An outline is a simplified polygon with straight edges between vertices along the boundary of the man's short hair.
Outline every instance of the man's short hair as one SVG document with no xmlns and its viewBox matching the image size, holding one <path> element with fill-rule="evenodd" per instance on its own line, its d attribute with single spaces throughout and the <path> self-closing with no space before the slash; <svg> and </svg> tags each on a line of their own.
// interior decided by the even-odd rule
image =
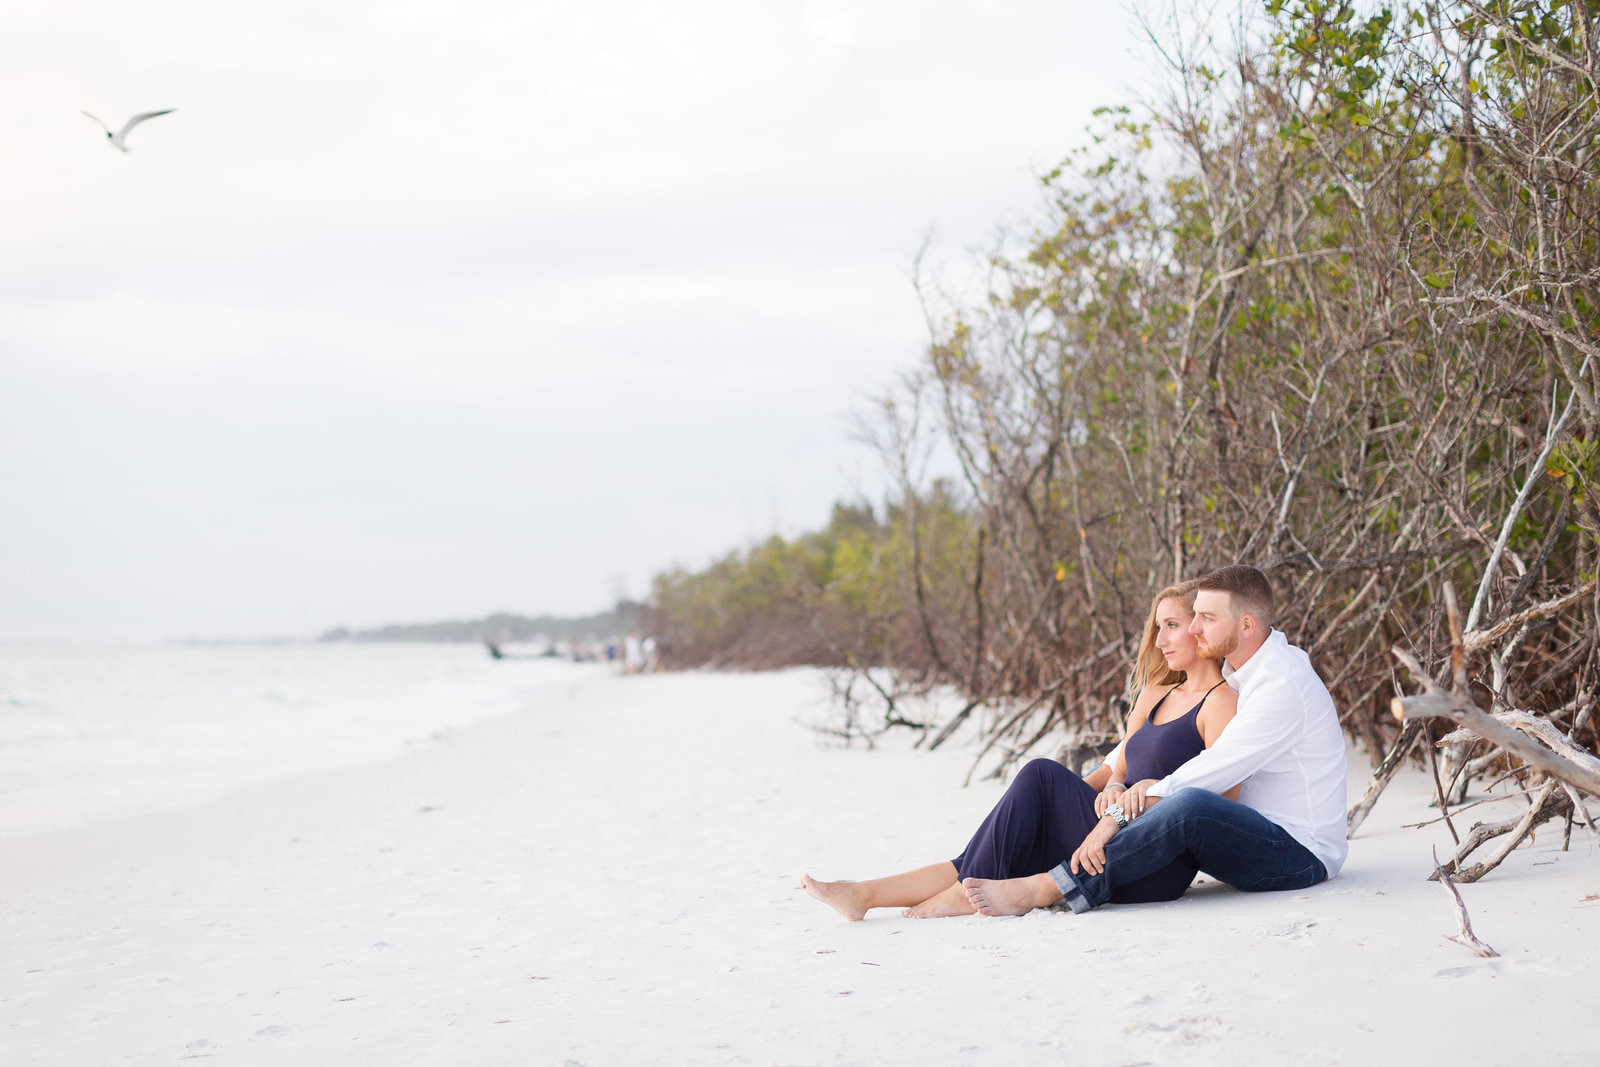
<svg viewBox="0 0 1600 1067">
<path fill-rule="evenodd" d="M 1271 627 L 1274 620 L 1274 596 L 1270 582 L 1260 570 L 1247 565 L 1230 565 L 1213 570 L 1199 579 L 1198 591 L 1224 591 L 1230 595 L 1230 610 L 1235 617 L 1250 614 L 1265 628 Z"/>
</svg>

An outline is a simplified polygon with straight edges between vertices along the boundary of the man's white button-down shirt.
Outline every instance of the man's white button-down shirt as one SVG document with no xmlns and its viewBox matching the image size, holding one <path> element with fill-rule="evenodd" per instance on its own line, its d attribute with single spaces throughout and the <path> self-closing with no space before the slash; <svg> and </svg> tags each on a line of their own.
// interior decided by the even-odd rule
<svg viewBox="0 0 1600 1067">
<path fill-rule="evenodd" d="M 1239 800 L 1281 827 L 1321 860 L 1330 878 L 1337 874 L 1347 857 L 1346 814 L 1346 743 L 1331 696 L 1303 650 L 1289 644 L 1281 631 L 1273 630 L 1264 643 L 1237 671 L 1224 664 L 1223 675 L 1239 695 L 1237 714 L 1215 743 L 1152 787 L 1149 794 L 1164 797 L 1184 787 L 1197 787 L 1220 794 L 1242 783 Z"/>
</svg>

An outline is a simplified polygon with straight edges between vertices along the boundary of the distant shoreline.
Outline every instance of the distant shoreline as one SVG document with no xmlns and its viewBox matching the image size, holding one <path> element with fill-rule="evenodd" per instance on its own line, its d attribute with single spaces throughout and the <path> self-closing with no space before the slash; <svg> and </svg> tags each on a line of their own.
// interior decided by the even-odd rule
<svg viewBox="0 0 1600 1067">
<path fill-rule="evenodd" d="M 480 619 L 385 625 L 380 627 L 355 630 L 341 626 L 329 629 L 313 640 L 320 643 L 347 642 L 417 642 L 476 643 L 487 639 L 504 643 L 568 641 L 610 636 L 627 632 L 633 625 L 627 604 L 607 611 L 583 616 L 527 616 L 504 612 L 494 613 Z"/>
</svg>

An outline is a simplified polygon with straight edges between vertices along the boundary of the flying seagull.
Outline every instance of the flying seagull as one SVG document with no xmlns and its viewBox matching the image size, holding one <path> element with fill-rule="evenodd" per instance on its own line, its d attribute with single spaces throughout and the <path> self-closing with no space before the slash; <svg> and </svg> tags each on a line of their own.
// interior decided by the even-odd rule
<svg viewBox="0 0 1600 1067">
<path fill-rule="evenodd" d="M 91 118 L 104 129 L 107 137 L 112 146 L 125 153 L 129 151 L 126 143 L 126 139 L 132 130 L 141 123 L 148 119 L 170 113 L 177 109 L 167 109 L 136 114 L 128 120 L 121 130 L 114 133 L 99 119 L 86 111 L 81 112 Z"/>
</svg>

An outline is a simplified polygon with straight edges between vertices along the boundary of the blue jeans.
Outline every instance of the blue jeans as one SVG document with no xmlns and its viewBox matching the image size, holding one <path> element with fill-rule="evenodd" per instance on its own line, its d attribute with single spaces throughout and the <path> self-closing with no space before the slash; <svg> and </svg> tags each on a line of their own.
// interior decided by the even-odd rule
<svg viewBox="0 0 1600 1067">
<path fill-rule="evenodd" d="M 1323 863 L 1286 831 L 1251 808 L 1206 790 L 1187 787 L 1167 796 L 1107 842 L 1104 870 L 1098 875 L 1070 873 L 1070 858 L 1049 872 L 1073 911 L 1080 914 L 1107 902 L 1119 886 L 1146 876 L 1177 860 L 1186 859 L 1207 874 L 1246 892 L 1303 889 L 1327 879 Z"/>
<path fill-rule="evenodd" d="M 1005 879 L 1039 874 L 1050 869 L 1052 862 L 1075 851 L 1099 820 L 1094 811 L 1097 793 L 1070 770 L 1053 759 L 1040 758 L 1030 761 L 1016 775 L 1004 795 L 980 825 L 963 853 L 953 860 L 959 878 Z M 1181 861 L 1165 866 L 1149 876 L 1117 887 L 1113 903 L 1138 903 L 1176 899 L 1194 879 L 1197 869 Z"/>
</svg>

